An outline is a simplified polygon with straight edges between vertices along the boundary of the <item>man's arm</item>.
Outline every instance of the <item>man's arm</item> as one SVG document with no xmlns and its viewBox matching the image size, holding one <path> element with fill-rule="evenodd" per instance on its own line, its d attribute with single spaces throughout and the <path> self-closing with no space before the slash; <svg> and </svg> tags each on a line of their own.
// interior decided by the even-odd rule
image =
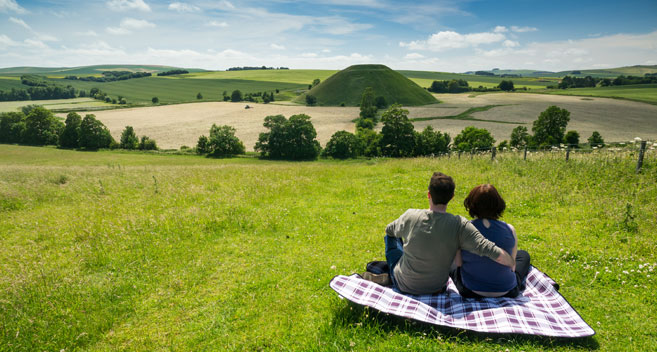
<svg viewBox="0 0 657 352">
<path fill-rule="evenodd" d="M 481 256 L 485 256 L 498 263 L 509 267 L 513 269 L 515 266 L 515 262 L 509 253 L 495 245 L 495 243 L 487 239 L 477 230 L 475 226 L 468 222 L 466 222 L 461 228 L 459 235 L 460 247 L 463 249 Z"/>
<path fill-rule="evenodd" d="M 509 267 L 513 270 L 515 270 L 515 261 L 509 253 L 504 250 L 500 249 L 501 250 L 501 254 L 494 261 L 498 263 Z"/>
</svg>

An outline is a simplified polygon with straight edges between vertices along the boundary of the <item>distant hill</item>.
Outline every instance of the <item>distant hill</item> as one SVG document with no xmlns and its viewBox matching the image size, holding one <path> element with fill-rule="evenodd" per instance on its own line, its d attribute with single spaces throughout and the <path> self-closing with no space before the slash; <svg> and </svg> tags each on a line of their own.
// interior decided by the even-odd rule
<svg viewBox="0 0 657 352">
<path fill-rule="evenodd" d="M 489 70 L 484 70 L 498 76 L 505 75 L 521 75 L 524 77 L 548 77 L 561 78 L 567 75 L 581 77 L 590 76 L 604 78 L 614 78 L 621 75 L 643 76 L 647 73 L 657 73 L 657 65 L 637 65 L 633 66 L 629 66 L 616 68 L 602 69 L 569 70 L 556 72 L 536 70 L 497 69 Z M 474 74 L 474 71 L 469 71 L 465 74 Z"/>
<path fill-rule="evenodd" d="M 121 71 L 158 73 L 175 69 L 182 69 L 178 67 L 151 65 L 95 65 L 93 66 L 69 67 L 57 67 L 53 68 L 43 67 L 13 67 L 0 69 L 0 75 L 38 74 L 52 76 L 81 75 L 94 75 L 99 74 L 105 71 Z M 184 69 L 190 72 L 201 72 L 206 70 L 198 69 L 192 69 L 186 68 Z"/>
<path fill-rule="evenodd" d="M 389 104 L 398 103 L 407 106 L 413 106 L 430 104 L 439 102 L 431 94 L 398 72 L 383 65 L 354 65 L 336 73 L 306 93 L 316 97 L 318 105 L 325 106 L 338 106 L 344 103 L 347 106 L 359 106 L 365 87 L 372 87 L 376 96 L 383 96 Z M 305 96 L 301 95 L 296 101 L 301 102 L 305 101 Z"/>
</svg>

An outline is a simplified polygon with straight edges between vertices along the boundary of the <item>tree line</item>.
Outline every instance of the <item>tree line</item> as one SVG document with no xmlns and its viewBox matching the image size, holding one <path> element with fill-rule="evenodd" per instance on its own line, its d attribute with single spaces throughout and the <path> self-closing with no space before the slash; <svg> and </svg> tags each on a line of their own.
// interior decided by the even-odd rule
<svg viewBox="0 0 657 352">
<path fill-rule="evenodd" d="M 92 114 L 87 114 L 83 119 L 79 114 L 72 112 L 67 115 L 65 122 L 60 121 L 51 111 L 39 106 L 30 105 L 22 108 L 22 111 L 4 113 L 0 114 L 0 143 L 30 145 L 36 146 L 55 145 L 62 148 L 93 150 L 104 148 L 116 149 L 118 148 L 127 149 L 158 150 L 155 140 L 143 135 L 139 140 L 131 127 L 127 125 L 122 134 L 120 143 L 116 142 L 105 125 Z"/>
<path fill-rule="evenodd" d="M 90 81 L 95 82 L 111 82 L 131 79 L 138 78 L 149 77 L 153 75 L 148 72 L 141 72 L 119 71 L 102 71 L 102 77 L 88 76 L 84 77 L 80 77 L 73 75 L 66 76 L 65 79 L 70 80 Z"/>
<path fill-rule="evenodd" d="M 513 81 L 509 80 L 502 80 L 497 87 L 489 88 L 481 86 L 477 87 L 470 87 L 468 81 L 461 79 L 453 79 L 451 80 L 433 81 L 431 85 L 427 90 L 434 93 L 458 93 L 474 91 L 482 92 L 493 91 L 512 91 L 516 90 Z"/>
<path fill-rule="evenodd" d="M 20 77 L 22 84 L 29 87 L 25 89 L 19 88 L 13 88 L 8 91 L 0 91 L 0 101 L 13 101 L 36 100 L 43 100 L 62 99 L 75 98 L 77 95 L 77 90 L 71 86 L 62 86 L 46 80 L 42 77 L 34 75 L 24 75 Z"/>
<path fill-rule="evenodd" d="M 253 66 L 233 67 L 232 67 L 226 70 L 229 71 L 234 71 L 253 70 L 289 70 L 289 68 L 287 67 L 267 67 L 263 65 L 264 66 Z"/>
<path fill-rule="evenodd" d="M 578 77 L 564 76 L 557 87 L 561 89 L 574 88 L 580 88 L 602 86 L 600 87 L 615 86 L 645 84 L 652 84 L 657 83 L 657 75 L 646 74 L 644 77 L 636 76 L 627 76 L 621 75 L 613 79 L 607 78 L 599 78 L 588 76 L 582 78 Z"/>
<path fill-rule="evenodd" d="M 189 73 L 189 71 L 181 69 L 173 69 L 175 70 L 171 70 L 163 72 L 158 73 L 157 76 L 167 76 L 174 75 L 185 74 Z"/>
</svg>

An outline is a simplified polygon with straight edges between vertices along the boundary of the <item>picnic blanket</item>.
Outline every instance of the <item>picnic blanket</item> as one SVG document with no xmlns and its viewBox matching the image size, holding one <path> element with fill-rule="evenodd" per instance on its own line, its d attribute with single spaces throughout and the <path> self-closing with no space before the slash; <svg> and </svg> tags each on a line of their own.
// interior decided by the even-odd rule
<svg viewBox="0 0 657 352">
<path fill-rule="evenodd" d="M 357 304 L 367 306 L 382 312 L 437 325 L 489 333 L 509 333 L 572 338 L 592 336 L 595 332 L 558 291 L 558 285 L 548 276 L 532 266 L 526 280 L 526 288 L 521 295 L 515 298 L 490 298 L 474 299 L 461 297 L 450 278 L 446 293 L 429 295 L 410 295 L 402 294 L 396 289 L 385 287 L 363 279 L 357 273 L 350 276 L 338 275 L 331 280 L 330 287 L 342 297 Z M 375 263 L 368 264 L 368 271 L 375 272 L 380 269 Z"/>
</svg>

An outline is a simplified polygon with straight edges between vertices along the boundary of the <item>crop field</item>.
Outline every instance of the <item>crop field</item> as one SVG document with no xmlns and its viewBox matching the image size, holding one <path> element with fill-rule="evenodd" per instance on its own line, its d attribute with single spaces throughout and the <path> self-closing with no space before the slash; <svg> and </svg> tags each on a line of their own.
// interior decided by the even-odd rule
<svg viewBox="0 0 657 352">
<path fill-rule="evenodd" d="M 497 87 L 502 80 L 513 80 L 515 88 L 520 88 L 525 87 L 533 89 L 545 88 L 546 86 L 558 84 L 558 78 L 503 78 L 499 77 L 474 75 L 454 73 L 419 71 L 406 71 L 402 70 L 397 72 L 399 72 L 423 87 L 429 87 L 434 80 L 443 80 L 462 79 L 468 81 L 470 87 L 477 87 L 481 85 L 485 87 Z"/>
<path fill-rule="evenodd" d="M 41 100 L 23 101 L 18 101 L 0 102 L 0 113 L 5 112 L 18 111 L 23 106 L 31 105 L 33 104 L 40 105 L 48 109 L 56 111 L 59 110 L 74 110 L 93 109 L 113 107 L 117 106 L 94 99 L 88 98 L 76 98 L 74 99 Z"/>
<path fill-rule="evenodd" d="M 439 94 L 435 96 L 444 103 L 417 107 L 409 107 L 409 118 L 422 120 L 413 123 L 418 131 L 429 125 L 454 137 L 464 128 L 472 125 L 489 130 L 498 142 L 509 138 L 513 128 L 523 123 L 530 131 L 533 122 L 541 112 L 551 105 L 556 105 L 571 111 L 571 119 L 567 130 L 578 130 L 583 142 L 595 129 L 608 141 L 628 141 L 635 137 L 650 138 L 657 135 L 657 106 L 636 102 L 599 98 L 584 101 L 581 97 L 512 93 L 481 94 L 472 96 L 467 94 Z M 258 104 L 248 103 L 253 109 L 244 109 L 245 103 L 208 102 L 200 103 L 100 111 L 93 112 L 110 130 L 117 141 L 126 125 L 133 126 L 137 134 L 146 135 L 155 139 L 160 147 L 176 149 L 183 145 L 195 146 L 199 136 L 208 133 L 211 124 L 230 125 L 236 128 L 236 134 L 244 143 L 247 150 L 252 150 L 260 132 L 266 132 L 263 126 L 264 116 L 281 114 L 287 117 L 301 113 L 311 115 L 321 145 L 325 146 L 333 133 L 340 130 L 355 131 L 354 121 L 359 115 L 359 109 L 351 107 L 309 107 L 298 105 Z M 477 107 L 491 107 L 485 111 L 474 112 L 467 116 L 455 116 Z"/>
<path fill-rule="evenodd" d="M 623 99 L 638 101 L 653 104 L 657 104 L 657 84 L 643 84 L 641 85 L 633 85 L 590 88 L 574 88 L 563 90 L 559 89 L 547 90 L 538 92 L 544 94 L 567 95 L 580 96 L 603 97 Z"/>
<path fill-rule="evenodd" d="M 653 150 L 646 155 L 643 174 L 634 174 L 636 152 L 574 154 L 568 163 L 549 154 L 531 154 L 527 161 L 512 153 L 501 153 L 493 164 L 488 157 L 462 158 L 377 159 L 348 161 L 275 162 L 246 158 L 216 160 L 195 156 L 116 152 L 88 152 L 0 145 L 0 351 L 94 351 L 215 350 L 382 351 L 398 350 L 569 351 L 598 349 L 604 351 L 655 351 L 657 324 L 653 313 L 657 298 L 654 230 L 657 226 L 657 160 Z M 362 272 L 367 261 L 384 259 L 383 238 L 385 226 L 409 208 L 427 208 L 426 187 L 432 171 L 442 171 L 454 177 L 458 188 L 448 211 L 467 216 L 461 202 L 472 187 L 485 181 L 496 185 L 508 203 L 503 219 L 517 227 L 520 247 L 530 252 L 533 264 L 560 284 L 560 291 L 598 334 L 591 338 L 573 340 L 503 335 L 484 335 L 408 322 L 352 307 L 327 286 L 334 275 Z"/>
<path fill-rule="evenodd" d="M 235 79 L 257 81 L 293 83 L 307 85 L 313 82 L 314 79 L 324 80 L 339 71 L 336 70 L 308 70 L 296 69 L 294 70 L 254 70 L 232 71 L 224 71 L 202 72 L 186 74 L 180 76 L 185 78 L 202 79 Z"/>
</svg>

